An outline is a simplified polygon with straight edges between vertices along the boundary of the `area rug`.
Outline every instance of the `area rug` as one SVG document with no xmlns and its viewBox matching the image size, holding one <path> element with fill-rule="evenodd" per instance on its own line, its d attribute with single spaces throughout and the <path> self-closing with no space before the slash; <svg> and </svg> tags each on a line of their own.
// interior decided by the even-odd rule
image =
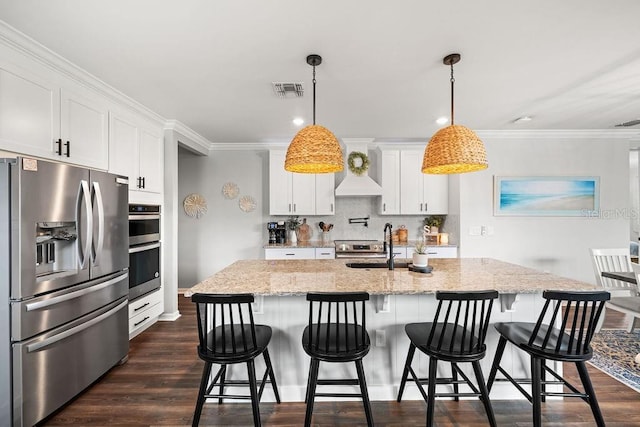
<svg viewBox="0 0 640 427">
<path fill-rule="evenodd" d="M 640 364 L 635 362 L 636 355 L 640 353 L 640 331 L 635 331 L 630 333 L 623 330 L 607 330 L 603 329 L 593 336 L 592 345 L 595 354 L 589 363 L 600 370 L 637 391 L 640 392 Z"/>
</svg>

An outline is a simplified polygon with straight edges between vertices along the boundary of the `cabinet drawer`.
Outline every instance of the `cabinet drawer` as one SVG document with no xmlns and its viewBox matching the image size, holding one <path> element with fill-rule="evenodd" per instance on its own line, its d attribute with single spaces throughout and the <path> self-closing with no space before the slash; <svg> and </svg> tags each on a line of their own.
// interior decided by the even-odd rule
<svg viewBox="0 0 640 427">
<path fill-rule="evenodd" d="M 429 257 L 436 258 L 457 258 L 457 247 L 428 247 L 428 253 Z"/>
<path fill-rule="evenodd" d="M 393 250 L 394 257 L 397 259 L 402 259 L 407 258 L 407 248 L 403 247 L 394 247 Z M 387 257 L 388 255 L 388 248 L 387 250 Z"/>
<path fill-rule="evenodd" d="M 151 307 L 161 302 L 161 291 L 156 291 L 154 292 L 130 302 L 129 303 L 129 317 L 130 319 L 139 314 L 147 310 Z"/>
<path fill-rule="evenodd" d="M 295 259 L 315 259 L 316 256 L 314 248 L 279 248 L 275 249 L 265 249 L 265 259 L 270 260 Z"/>
<path fill-rule="evenodd" d="M 442 247 L 438 246 L 428 246 L 428 256 L 431 258 L 457 258 L 457 246 L 446 246 Z M 412 258 L 415 248 L 411 247 L 407 247 L 407 258 Z"/>
<path fill-rule="evenodd" d="M 315 259 L 334 259 L 335 257 L 335 248 L 315 248 Z"/>
<path fill-rule="evenodd" d="M 129 319 L 129 337 L 130 339 L 157 321 L 157 319 L 163 311 L 162 305 L 159 301 L 154 305 L 149 306 L 134 316 Z"/>
</svg>

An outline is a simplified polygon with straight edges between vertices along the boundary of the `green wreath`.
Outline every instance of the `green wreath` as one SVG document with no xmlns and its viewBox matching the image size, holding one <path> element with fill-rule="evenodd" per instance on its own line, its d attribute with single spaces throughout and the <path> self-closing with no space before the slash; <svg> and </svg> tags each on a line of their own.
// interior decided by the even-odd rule
<svg viewBox="0 0 640 427">
<path fill-rule="evenodd" d="M 370 163 L 367 154 L 360 152 L 354 151 L 349 154 L 348 159 L 348 166 L 350 171 L 356 175 L 360 176 L 364 174 L 368 170 Z M 360 166 L 355 166 L 355 159 L 358 158 L 362 161 Z"/>
</svg>

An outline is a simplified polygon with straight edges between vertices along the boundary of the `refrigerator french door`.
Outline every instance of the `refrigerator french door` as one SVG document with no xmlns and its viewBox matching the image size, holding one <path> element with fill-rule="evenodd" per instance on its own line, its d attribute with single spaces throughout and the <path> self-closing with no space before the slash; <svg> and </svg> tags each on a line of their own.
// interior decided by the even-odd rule
<svg viewBox="0 0 640 427">
<path fill-rule="evenodd" d="M 128 186 L 126 178 L 102 172 L 56 163 L 18 157 L 14 159 L 0 159 L 0 290 L 3 302 L 0 311 L 0 378 L 11 378 L 0 385 L 0 419 L 11 420 L 13 426 L 30 426 L 40 421 L 71 399 L 112 367 L 126 358 L 128 350 Z"/>
</svg>

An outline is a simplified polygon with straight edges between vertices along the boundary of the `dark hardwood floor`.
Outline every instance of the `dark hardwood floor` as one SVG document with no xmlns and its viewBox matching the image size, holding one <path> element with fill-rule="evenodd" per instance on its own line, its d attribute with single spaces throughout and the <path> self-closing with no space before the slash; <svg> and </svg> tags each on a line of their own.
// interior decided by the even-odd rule
<svg viewBox="0 0 640 427">
<path fill-rule="evenodd" d="M 128 362 L 111 370 L 99 381 L 43 423 L 48 426 L 190 426 L 203 364 L 196 355 L 197 336 L 194 307 L 189 299 L 179 296 L 179 309 L 183 316 L 174 322 L 159 322 L 131 341 L 131 345 Z M 589 371 L 597 393 L 601 408 L 608 426 L 640 426 L 640 394 L 589 366 Z M 405 401 L 399 404 L 395 402 L 372 402 L 373 414 L 376 426 L 408 426 L 425 424 L 426 406 L 423 401 Z M 488 426 L 482 404 L 477 400 L 437 401 L 435 419 L 437 426 Z M 564 401 L 549 401 L 543 405 L 543 422 L 545 426 L 593 426 L 594 422 L 587 404 L 578 399 L 568 399 Z M 361 401 L 316 403 L 314 413 L 314 426 L 365 425 Z M 205 405 L 200 426 L 252 426 L 251 410 L 248 403 L 232 403 L 220 405 L 212 403 Z M 304 403 L 286 403 L 280 404 L 262 403 L 260 407 L 263 425 L 284 426 L 299 426 L 303 424 L 305 407 Z M 510 401 L 492 400 L 498 426 L 531 426 L 531 406 L 526 400 Z M 622 318 L 612 311 L 604 326 L 616 327 L 622 325 Z M 570 366 L 565 366 L 565 376 L 579 384 L 577 372 Z"/>
</svg>

